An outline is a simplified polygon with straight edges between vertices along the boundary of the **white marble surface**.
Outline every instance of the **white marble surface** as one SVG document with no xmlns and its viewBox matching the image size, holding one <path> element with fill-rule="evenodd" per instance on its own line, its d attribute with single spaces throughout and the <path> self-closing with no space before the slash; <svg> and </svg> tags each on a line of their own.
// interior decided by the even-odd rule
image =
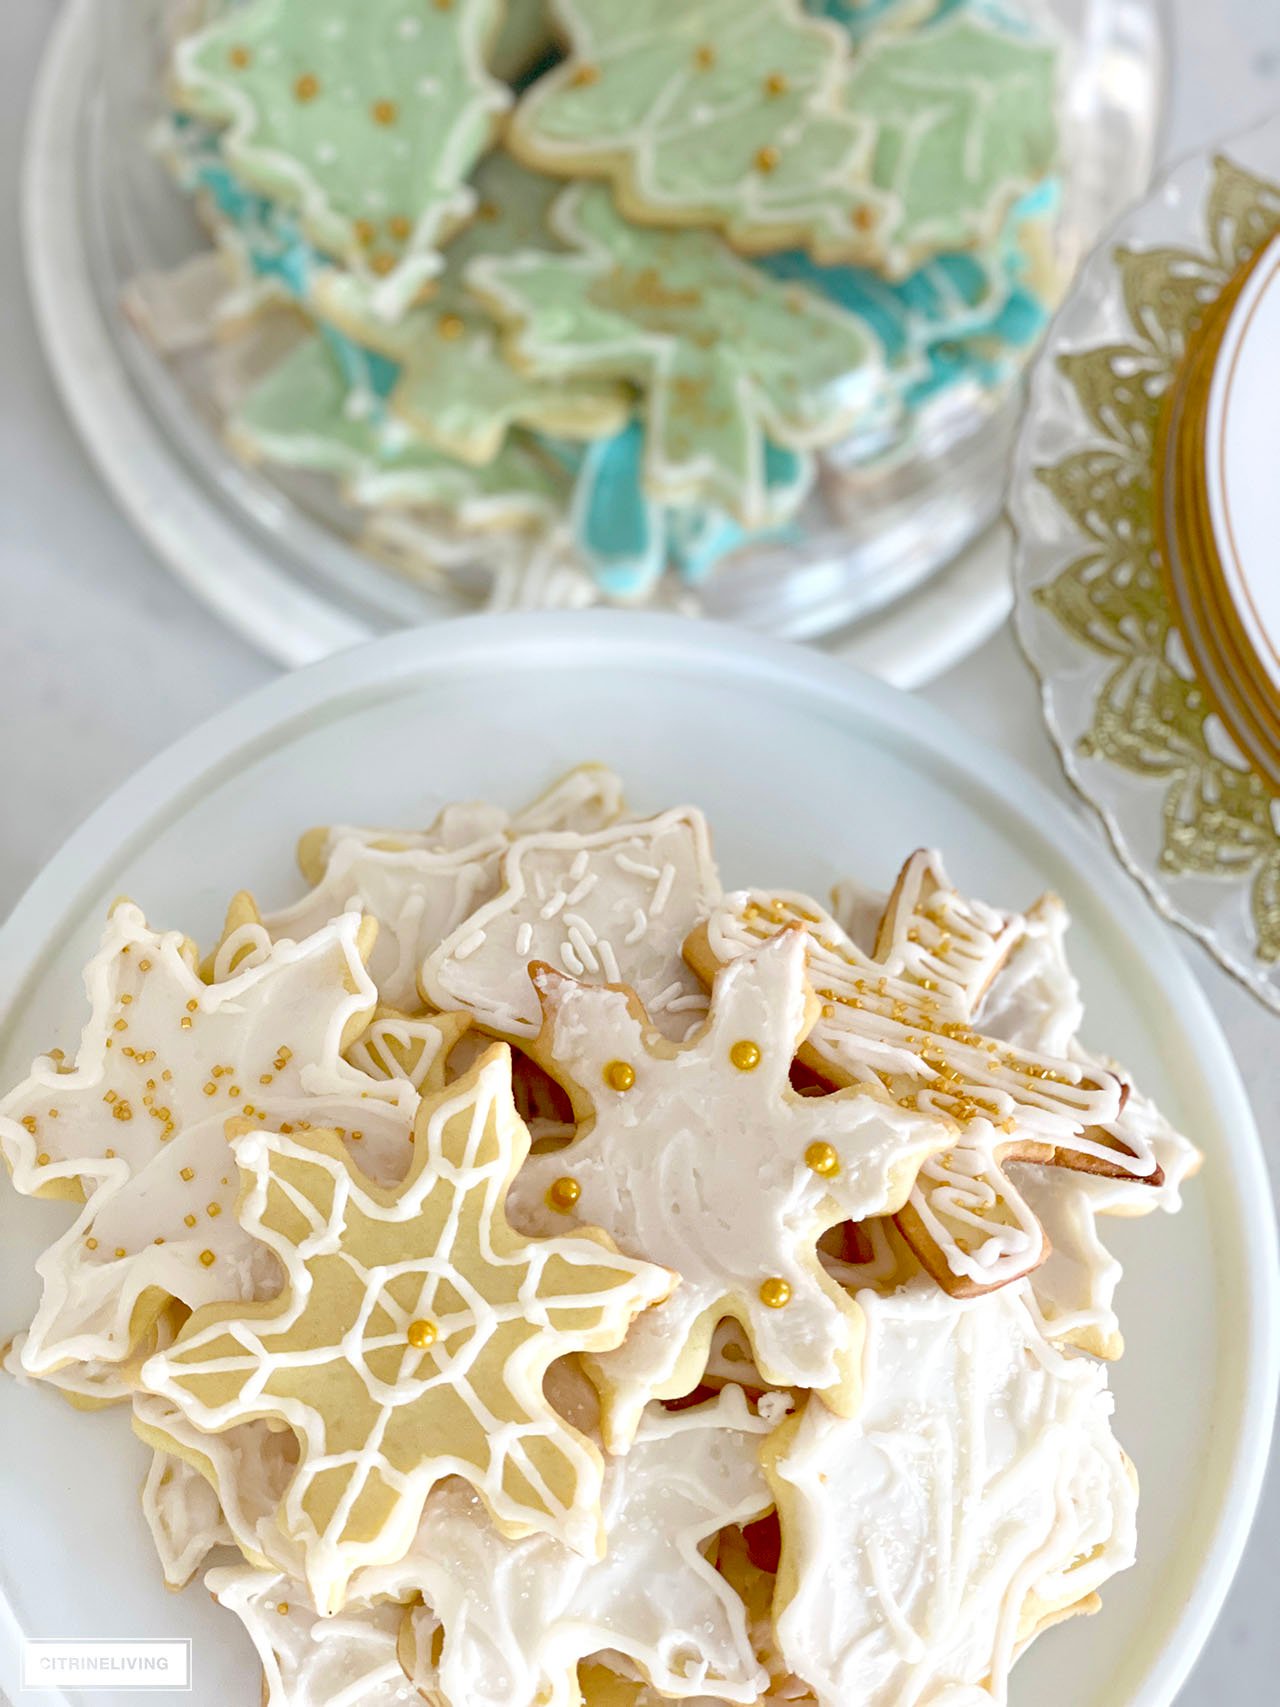
<svg viewBox="0 0 1280 1707">
<path fill-rule="evenodd" d="M 93 805 L 152 753 L 217 709 L 274 674 L 274 667 L 222 628 L 169 577 L 117 515 L 67 424 L 46 374 L 27 306 L 18 244 L 16 183 L 25 105 L 38 52 L 54 8 L 44 0 L 4 0 L 4 52 L 0 56 L 0 684 L 0 913 L 12 905 L 43 860 Z M 1244 124 L 1280 102 L 1280 0 L 1174 0 L 1179 49 L 1165 151 L 1170 157 Z M 1275 1473 L 1240 1577 L 1214 1637 L 1181 1699 L 1181 1707 L 1216 1707 L 1224 1693 L 1237 1702 L 1275 1701 L 1280 1670 L 1280 1475 Z M 1014 754 L 1060 793 L 1067 794 L 1037 714 L 1032 682 L 1008 634 L 1003 631 L 976 655 L 927 690 L 925 696 L 979 736 Z M 1280 1099 L 1280 1022 L 1268 1017 L 1189 943 L 1185 946 L 1221 1017 L 1249 1086 L 1264 1138 L 1280 1164 L 1276 1120 Z M 1111 857 L 1099 837 L 1099 860 Z"/>
</svg>

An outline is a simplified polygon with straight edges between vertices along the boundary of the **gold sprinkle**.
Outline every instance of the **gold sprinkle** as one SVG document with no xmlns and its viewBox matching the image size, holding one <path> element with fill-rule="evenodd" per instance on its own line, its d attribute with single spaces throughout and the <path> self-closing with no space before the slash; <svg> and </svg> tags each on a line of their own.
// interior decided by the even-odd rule
<svg viewBox="0 0 1280 1707">
<path fill-rule="evenodd" d="M 694 55 L 695 63 L 699 69 L 708 70 L 716 64 L 716 51 L 714 47 L 708 44 L 702 44 L 696 48 Z"/>
<path fill-rule="evenodd" d="M 243 70 L 251 64 L 252 56 L 250 49 L 242 44 L 236 44 L 229 49 L 228 56 L 229 62 L 233 68 Z"/>
<path fill-rule="evenodd" d="M 274 1074 L 269 1073 L 260 1075 L 259 1081 L 260 1085 L 266 1086 L 273 1082 Z"/>
<path fill-rule="evenodd" d="M 871 229 L 876 222 L 875 212 L 871 207 L 865 204 L 860 204 L 851 211 L 850 219 L 855 228 L 864 231 Z"/>
<path fill-rule="evenodd" d="M 371 115 L 375 123 L 385 128 L 395 124 L 398 116 L 398 108 L 395 102 L 389 99 L 383 98 L 375 102 L 371 109 Z"/>
<path fill-rule="evenodd" d="M 207 1267 L 212 1266 L 216 1259 L 213 1250 L 205 1249 L 200 1254 L 200 1261 L 203 1266 Z"/>
<path fill-rule="evenodd" d="M 188 1182 L 194 1178 L 194 1170 L 190 1167 L 183 1167 L 180 1171 L 180 1178 Z"/>
<path fill-rule="evenodd" d="M 752 1040 L 742 1039 L 732 1045 L 729 1052 L 730 1061 L 735 1068 L 742 1072 L 751 1072 L 759 1065 L 761 1058 L 760 1046 Z"/>
<path fill-rule="evenodd" d="M 303 103 L 310 102 L 319 94 L 320 84 L 318 79 L 313 73 L 304 73 L 296 79 L 294 86 L 294 94 L 296 99 Z"/>
<path fill-rule="evenodd" d="M 575 69 L 570 80 L 572 86 L 583 87 L 594 85 L 599 81 L 601 73 L 597 66 L 589 64 L 583 64 Z"/>
<path fill-rule="evenodd" d="M 815 1173 L 823 1177 L 831 1177 L 839 1172 L 840 1164 L 839 1155 L 832 1144 L 822 1141 L 816 1141 L 808 1146 L 805 1153 L 805 1164 Z"/>
<path fill-rule="evenodd" d="M 139 962 L 139 970 L 144 973 L 151 970 L 152 962 L 148 959 L 144 959 Z"/>
<path fill-rule="evenodd" d="M 238 1098 L 242 1094 L 240 1086 L 232 1085 L 228 1089 L 228 1096 L 231 1098 Z"/>
<path fill-rule="evenodd" d="M 212 1096 L 216 1094 L 217 1088 L 216 1084 L 211 1081 L 203 1085 L 203 1093 L 207 1096 Z"/>
<path fill-rule="evenodd" d="M 112 1028 L 117 1032 L 122 1032 L 128 1029 L 126 1021 L 122 1018 L 115 1020 Z"/>
<path fill-rule="evenodd" d="M 412 233 L 412 222 L 404 215 L 397 214 L 390 217 L 387 222 L 387 229 L 393 239 L 400 242 L 406 241 Z"/>
<path fill-rule="evenodd" d="M 163 1236 L 156 1236 L 153 1242 L 157 1246 L 165 1244 L 165 1240 Z"/>
<path fill-rule="evenodd" d="M 288 1614 L 289 1610 L 289 1602 L 282 1601 L 277 1604 L 276 1611 L 283 1616 Z"/>
<path fill-rule="evenodd" d="M 37 1155 L 37 1166 L 45 1166 L 49 1165 L 51 1159 L 48 1152 L 42 1152 Z"/>
<path fill-rule="evenodd" d="M 353 1129 L 350 1133 L 350 1138 L 352 1141 L 359 1142 L 363 1140 L 363 1134 L 362 1130 Z"/>
<path fill-rule="evenodd" d="M 760 1300 L 770 1309 L 781 1309 L 790 1302 L 792 1295 L 792 1288 L 789 1282 L 781 1277 L 772 1277 L 762 1283 L 759 1290 Z"/>
<path fill-rule="evenodd" d="M 194 1228 L 197 1224 L 197 1218 L 194 1214 L 188 1213 L 184 1218 L 184 1224 L 189 1228 Z"/>
<path fill-rule="evenodd" d="M 634 1067 L 630 1063 L 620 1060 L 612 1060 L 603 1068 L 603 1078 L 608 1087 L 619 1093 L 625 1093 L 633 1087 L 636 1076 Z"/>
<path fill-rule="evenodd" d="M 117 1259 L 121 1259 L 125 1257 L 127 1253 L 125 1247 L 116 1247 L 114 1254 Z"/>
<path fill-rule="evenodd" d="M 206 1211 L 210 1218 L 217 1218 L 221 1213 L 221 1205 L 215 1201 L 213 1201 L 206 1205 Z"/>
<path fill-rule="evenodd" d="M 581 1195 L 581 1187 L 578 1181 L 570 1176 L 563 1176 L 552 1182 L 546 1193 L 549 1207 L 561 1212 L 567 1212 L 573 1209 Z"/>
<path fill-rule="evenodd" d="M 766 94 L 772 97 L 777 97 L 787 92 L 789 85 L 787 77 L 783 74 L 778 72 L 773 72 L 768 75 L 763 83 Z"/>
<path fill-rule="evenodd" d="M 198 999 L 192 998 L 186 1004 L 186 1008 L 189 1013 L 195 1013 L 199 1008 L 199 1003 Z"/>
<path fill-rule="evenodd" d="M 770 145 L 766 145 L 757 150 L 754 159 L 754 164 L 757 170 L 765 174 L 773 173 L 779 162 L 779 154 L 777 149 Z"/>
<path fill-rule="evenodd" d="M 406 1334 L 407 1341 L 414 1349 L 425 1350 L 436 1341 L 438 1329 L 434 1323 L 425 1319 L 416 1319 L 410 1322 Z"/>
<path fill-rule="evenodd" d="M 34 1135 L 37 1130 L 37 1121 L 34 1115 L 29 1114 L 22 1117 L 21 1124 L 28 1133 Z"/>
<path fill-rule="evenodd" d="M 109 1147 L 104 1150 L 104 1157 L 107 1159 L 114 1159 L 116 1155 L 115 1149 Z"/>
<path fill-rule="evenodd" d="M 125 993 L 121 995 L 120 1000 L 122 1006 L 132 1005 L 133 999 L 133 995 Z"/>
<path fill-rule="evenodd" d="M 396 257 L 389 252 L 381 251 L 371 255 L 369 263 L 372 271 L 379 276 L 385 276 L 393 270 L 396 264 Z"/>
<path fill-rule="evenodd" d="M 90 1236 L 85 1240 L 86 1248 L 91 1251 L 98 1249 L 98 1240 L 94 1237 Z"/>
<path fill-rule="evenodd" d="M 372 245 L 377 235 L 377 229 L 373 222 L 365 218 L 357 218 L 353 223 L 353 229 L 357 239 L 361 246 L 366 248 Z"/>
<path fill-rule="evenodd" d="M 130 1104 L 125 1099 L 117 1102 L 112 1111 L 114 1119 L 121 1121 L 128 1121 L 133 1119 L 133 1112 Z"/>
<path fill-rule="evenodd" d="M 441 337 L 450 341 L 455 341 L 464 335 L 466 328 L 465 323 L 461 316 L 451 313 L 440 315 L 437 325 L 437 329 Z"/>
<path fill-rule="evenodd" d="M 193 1022 L 189 1015 L 183 1015 L 180 1021 L 180 1027 L 185 1030 L 192 1028 Z"/>
</svg>

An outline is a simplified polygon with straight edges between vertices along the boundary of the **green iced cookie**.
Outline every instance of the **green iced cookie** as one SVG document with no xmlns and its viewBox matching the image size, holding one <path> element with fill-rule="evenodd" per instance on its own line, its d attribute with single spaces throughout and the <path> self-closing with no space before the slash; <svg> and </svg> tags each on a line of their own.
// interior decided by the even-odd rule
<svg viewBox="0 0 1280 1707">
<path fill-rule="evenodd" d="M 501 21 L 501 0 L 247 0 L 178 45 L 174 55 L 175 99 L 188 110 L 228 128 L 223 150 L 229 166 L 245 184 L 296 210 L 307 235 L 321 250 L 345 264 L 362 287 L 375 314 L 393 322 L 440 271 L 439 248 L 475 206 L 466 178 L 488 145 L 510 92 L 486 71 L 484 54 Z"/>
<path fill-rule="evenodd" d="M 569 483 L 564 473 L 520 435 L 512 435 L 497 457 L 483 467 L 469 466 L 438 454 L 386 413 L 375 367 L 372 390 L 362 397 L 353 394 L 342 367 L 320 336 L 304 339 L 245 397 L 229 428 L 234 446 L 246 457 L 338 476 L 358 504 L 440 507 L 465 527 L 487 528 L 543 522 L 563 509 Z"/>
<path fill-rule="evenodd" d="M 628 224 L 603 186 L 582 185 L 567 189 L 553 209 L 551 225 L 569 252 L 523 251 L 507 257 L 476 256 L 466 270 L 471 287 L 511 329 L 509 352 L 518 366 L 537 378 L 554 381 L 591 377 L 632 382 L 644 392 L 645 480 L 651 496 L 669 504 L 699 500 L 718 504 L 747 528 L 767 522 L 766 441 L 794 450 L 832 443 L 843 435 L 878 392 L 883 372 L 877 344 L 859 319 L 801 288 L 776 281 L 735 255 L 715 234 L 697 230 L 666 231 Z"/>
<path fill-rule="evenodd" d="M 796 0 L 554 0 L 571 49 L 567 59 L 529 87 L 511 120 L 509 146 L 532 165 L 563 174 L 608 175 L 623 210 L 635 220 L 663 225 L 711 224 L 747 253 L 803 246 L 823 263 L 852 262 L 902 274 L 941 249 L 967 247 L 993 236 L 1015 198 L 1049 172 L 1056 150 L 1054 49 L 1028 33 L 960 12 L 922 28 L 875 31 L 859 50 L 845 25 L 805 15 Z"/>
</svg>

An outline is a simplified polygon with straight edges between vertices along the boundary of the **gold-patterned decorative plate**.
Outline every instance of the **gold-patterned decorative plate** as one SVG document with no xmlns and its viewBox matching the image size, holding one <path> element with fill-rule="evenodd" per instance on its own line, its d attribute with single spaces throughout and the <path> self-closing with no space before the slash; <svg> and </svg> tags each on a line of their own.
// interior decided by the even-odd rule
<svg viewBox="0 0 1280 1707">
<path fill-rule="evenodd" d="M 1280 536 L 1280 490 L 1269 420 L 1280 397 L 1280 364 L 1267 362 L 1269 314 L 1280 308 L 1270 284 L 1280 227 L 1280 117 L 1181 164 L 1114 230 L 1080 275 L 1035 366 L 1015 467 L 1010 507 L 1017 536 L 1015 626 L 1040 681 L 1045 715 L 1069 779 L 1101 815 L 1119 855 L 1165 915 L 1194 934 L 1269 1006 L 1280 1007 L 1280 694 L 1249 593 L 1275 579 L 1266 560 L 1257 574 L 1259 541 Z M 1247 561 L 1236 548 L 1242 537 L 1253 544 Z"/>
</svg>

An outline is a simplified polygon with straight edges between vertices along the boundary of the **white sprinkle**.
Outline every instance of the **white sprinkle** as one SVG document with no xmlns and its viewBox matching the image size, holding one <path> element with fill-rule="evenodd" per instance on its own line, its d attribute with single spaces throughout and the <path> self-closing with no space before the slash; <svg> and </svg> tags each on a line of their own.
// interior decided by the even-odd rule
<svg viewBox="0 0 1280 1707">
<path fill-rule="evenodd" d="M 632 926 L 624 938 L 624 946 L 632 946 L 642 940 L 648 929 L 649 922 L 648 917 L 643 910 L 637 907 L 634 912 Z"/>
<path fill-rule="evenodd" d="M 337 157 L 337 148 L 330 142 L 320 142 L 316 148 L 316 157 L 318 162 L 323 165 L 333 164 Z"/>
<path fill-rule="evenodd" d="M 568 898 L 570 905 L 577 905 L 597 886 L 599 879 L 599 873 L 589 873 L 576 885 L 570 893 Z"/>
<path fill-rule="evenodd" d="M 544 879 L 540 870 L 533 873 L 534 888 L 535 894 L 538 901 L 544 900 L 546 896 L 546 887 Z"/>
<path fill-rule="evenodd" d="M 667 1005 L 666 1010 L 673 1013 L 687 1011 L 695 1011 L 705 1012 L 710 1004 L 706 995 L 701 993 L 691 993 L 672 1000 Z"/>
<path fill-rule="evenodd" d="M 587 870 L 589 855 L 587 849 L 580 849 L 576 855 L 570 867 L 569 874 L 570 879 L 575 882 L 579 881 Z"/>
<path fill-rule="evenodd" d="M 576 926 L 570 926 L 568 930 L 568 939 L 585 968 L 593 973 L 599 971 L 599 962 L 590 945 Z"/>
<path fill-rule="evenodd" d="M 650 907 L 651 916 L 660 915 L 669 899 L 676 875 L 674 865 L 668 862 L 664 867 L 656 888 Z"/>
<path fill-rule="evenodd" d="M 597 945 L 600 958 L 606 978 L 610 983 L 621 983 L 621 971 L 615 953 L 608 939 L 600 939 Z"/>
<path fill-rule="evenodd" d="M 438 78 L 426 76 L 418 81 L 415 87 L 417 93 L 425 97 L 432 97 L 440 92 L 440 82 Z"/>
<path fill-rule="evenodd" d="M 684 993 L 682 985 L 678 981 L 670 984 L 650 1000 L 647 1005 L 651 1014 L 666 1011 L 671 1003 Z"/>
<path fill-rule="evenodd" d="M 521 924 L 517 935 L 516 948 L 517 954 L 522 957 L 528 954 L 532 943 L 533 935 L 533 928 L 530 922 L 526 921 Z"/>
<path fill-rule="evenodd" d="M 540 910 L 540 917 L 544 920 L 549 920 L 555 917 L 567 903 L 568 895 L 562 890 L 556 893 Z"/>
<path fill-rule="evenodd" d="M 406 15 L 397 22 L 397 32 L 403 39 L 410 39 L 421 33 L 421 21 L 414 16 Z"/>
<path fill-rule="evenodd" d="M 619 850 L 615 855 L 615 862 L 621 870 L 632 875 L 641 876 L 653 881 L 659 880 L 660 874 L 658 868 L 637 859 Z"/>
<path fill-rule="evenodd" d="M 575 976 L 581 976 L 585 969 L 569 943 L 565 942 L 561 946 L 561 959 L 566 971 Z"/>
<path fill-rule="evenodd" d="M 564 920 L 566 927 L 574 927 L 583 935 L 589 944 L 594 945 L 598 939 L 598 934 L 590 923 L 583 915 L 576 913 L 571 913 L 566 910 Z M 572 900 L 572 896 L 568 899 Z"/>
<path fill-rule="evenodd" d="M 481 929 L 477 929 L 455 946 L 452 952 L 452 958 L 456 961 L 464 960 L 476 952 L 483 944 L 485 940 L 485 932 Z"/>
</svg>

